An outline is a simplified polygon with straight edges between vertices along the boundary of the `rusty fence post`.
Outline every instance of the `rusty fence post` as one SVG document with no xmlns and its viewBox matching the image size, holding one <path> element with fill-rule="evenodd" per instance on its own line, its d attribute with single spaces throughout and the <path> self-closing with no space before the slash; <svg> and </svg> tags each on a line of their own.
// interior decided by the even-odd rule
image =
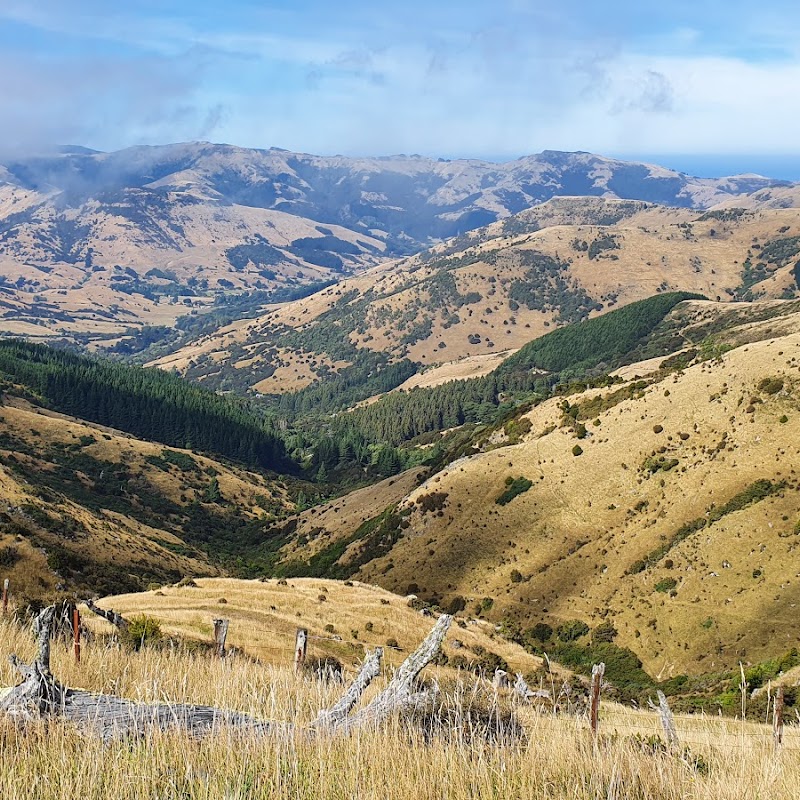
<svg viewBox="0 0 800 800">
<path fill-rule="evenodd" d="M 214 640 L 217 654 L 219 658 L 224 658 L 225 654 L 226 638 L 229 624 L 229 620 L 225 619 L 213 619 L 214 631 Z"/>
<path fill-rule="evenodd" d="M 306 629 L 299 628 L 296 633 L 296 637 L 294 655 L 294 670 L 296 674 L 302 670 L 305 663 L 307 653 L 308 633 Z"/>
<path fill-rule="evenodd" d="M 73 646 L 76 663 L 80 663 L 81 650 L 80 637 L 80 614 L 77 606 L 73 606 L 72 622 L 73 632 Z"/>
</svg>

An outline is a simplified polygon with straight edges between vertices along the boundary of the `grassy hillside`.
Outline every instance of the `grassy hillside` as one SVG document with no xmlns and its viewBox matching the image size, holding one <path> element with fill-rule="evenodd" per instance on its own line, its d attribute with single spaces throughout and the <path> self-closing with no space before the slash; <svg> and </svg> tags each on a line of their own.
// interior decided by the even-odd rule
<svg viewBox="0 0 800 800">
<path fill-rule="evenodd" d="M 730 309 L 702 302 L 685 306 L 684 321 L 702 334 L 702 345 L 657 365 L 630 366 L 626 383 L 553 398 L 476 441 L 481 451 L 454 461 L 401 500 L 389 500 L 390 511 L 354 532 L 330 530 L 313 509 L 305 515 L 296 533 L 305 543 L 286 546 L 284 560 L 291 566 L 315 553 L 318 564 L 329 561 L 339 576 L 350 574 L 401 591 L 414 591 L 444 607 L 461 605 L 522 632 L 542 621 L 554 628 L 579 619 L 593 629 L 611 621 L 614 642 L 635 652 L 651 675 L 662 679 L 682 673 L 711 672 L 780 655 L 798 644 L 794 621 L 800 563 L 795 541 L 800 520 L 800 487 L 795 469 L 800 449 L 795 418 L 800 410 L 800 315 L 794 305 Z M 732 327 L 720 316 L 728 313 L 740 315 Z"/>
<path fill-rule="evenodd" d="M 364 657 L 365 648 L 385 647 L 388 664 L 398 664 L 418 645 L 428 620 L 410 606 L 407 598 L 371 585 L 310 578 L 285 580 L 248 581 L 225 578 L 196 579 L 194 587 L 165 586 L 158 590 L 105 598 L 97 604 L 119 612 L 129 618 L 141 614 L 157 619 L 165 633 L 202 641 L 213 641 L 213 617 L 223 617 L 230 620 L 228 643 L 267 664 L 292 666 L 296 629 L 301 626 L 310 632 L 309 659 L 335 657 L 350 668 Z M 530 673 L 541 666 L 541 659 L 529 654 L 521 647 L 498 635 L 489 622 L 480 621 L 455 627 L 444 649 L 444 666 L 450 661 L 467 668 L 495 670 L 487 653 L 493 654 L 515 671 Z M 96 617 L 88 623 L 97 631 L 111 631 L 111 626 Z"/>
<path fill-rule="evenodd" d="M 466 371 L 474 371 L 474 358 L 514 350 L 549 331 L 659 293 L 688 290 L 714 300 L 792 298 L 799 292 L 795 266 L 800 257 L 800 211 L 793 208 L 698 212 L 596 198 L 559 198 L 487 227 L 463 235 L 425 253 L 380 266 L 242 324 L 196 340 L 190 345 L 153 361 L 159 366 L 176 369 L 210 385 L 265 394 L 287 394 L 320 380 L 320 392 L 333 377 L 351 391 L 346 402 L 354 402 L 401 384 L 411 371 L 422 372 L 447 364 L 451 374 L 463 358 Z"/>
<path fill-rule="evenodd" d="M 58 591 L 102 592 L 143 589 L 152 581 L 176 580 L 187 574 L 217 574 L 221 568 L 244 569 L 241 557 L 260 544 L 265 521 L 294 507 L 283 484 L 259 474 L 188 451 L 140 440 L 128 434 L 53 412 L 8 394 L 0 410 L 0 557 L 3 577 L 9 577 L 15 597 L 47 597 Z"/>
</svg>

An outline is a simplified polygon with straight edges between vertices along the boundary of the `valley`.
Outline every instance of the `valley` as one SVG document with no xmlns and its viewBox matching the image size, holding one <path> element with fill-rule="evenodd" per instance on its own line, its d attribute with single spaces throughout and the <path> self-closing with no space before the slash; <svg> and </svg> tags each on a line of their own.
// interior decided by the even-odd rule
<svg viewBox="0 0 800 800">
<path fill-rule="evenodd" d="M 543 154 L 532 161 L 497 166 L 405 159 L 337 163 L 342 198 L 360 181 L 362 201 L 381 180 L 387 204 L 411 177 L 427 192 L 426 213 L 403 235 L 403 215 L 344 219 L 323 203 L 331 163 L 279 152 L 196 147 L 138 154 L 117 188 L 133 205 L 122 215 L 119 196 L 94 198 L 92 181 L 64 173 L 127 163 L 132 153 L 71 156 L 9 172 L 6 188 L 19 212 L 0 244 L 21 276 L 42 273 L 36 287 L 9 275 L 2 287 L 9 332 L 60 348 L 0 341 L 1 560 L 20 603 L 59 593 L 148 593 L 113 599 L 123 611 L 144 610 L 186 636 L 192 626 L 152 589 L 179 583 L 260 578 L 307 582 L 320 598 L 346 581 L 414 597 L 414 608 L 446 609 L 534 658 L 546 653 L 579 674 L 602 657 L 620 699 L 640 699 L 655 686 L 688 685 L 670 694 L 688 710 L 707 702 L 727 710 L 723 686 L 735 664 L 793 663 L 799 563 L 795 543 L 800 516 L 796 417 L 800 412 L 800 220 L 792 187 L 750 179 L 697 182 L 581 154 Z M 33 312 L 76 301 L 71 280 L 105 312 L 109 325 L 86 326 L 94 311 L 61 327 L 35 323 Z M 500 204 L 502 181 L 517 181 L 524 167 L 544 180 L 529 209 Z M 67 260 L 66 220 L 78 220 L 91 206 L 98 220 L 78 231 Z M 621 174 L 669 183 L 669 198 L 621 181 Z M 287 169 L 275 198 L 266 191 L 275 169 Z M 490 173 L 485 192 L 456 191 L 458 180 L 473 188 Z M 145 274 L 146 286 L 138 259 L 150 259 L 163 274 Z M 577 173 L 591 175 L 591 188 L 575 182 Z M 196 592 L 204 614 L 214 600 Z"/>
</svg>

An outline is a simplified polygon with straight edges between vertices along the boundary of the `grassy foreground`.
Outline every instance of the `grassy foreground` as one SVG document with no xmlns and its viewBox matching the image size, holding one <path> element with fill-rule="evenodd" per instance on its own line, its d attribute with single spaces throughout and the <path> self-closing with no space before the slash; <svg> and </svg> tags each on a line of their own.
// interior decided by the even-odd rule
<svg viewBox="0 0 800 800">
<path fill-rule="evenodd" d="M 652 714 L 608 708 L 603 716 L 605 735 L 594 752 L 585 721 L 523 712 L 528 742 L 500 747 L 457 736 L 455 732 L 426 741 L 399 721 L 380 731 L 364 731 L 348 737 L 289 737 L 262 739 L 224 734 L 201 742 L 177 734 L 106 746 L 58 723 L 38 723 L 21 730 L 6 720 L 0 721 L 0 739 L 3 755 L 0 771 L 0 796 L 24 800 L 117 798 L 132 799 L 335 798 L 465 798 L 648 798 L 652 800 L 692 798 L 794 798 L 800 779 L 800 735 L 789 729 L 783 753 L 773 755 L 767 727 L 708 719 L 678 718 L 678 730 L 691 740 L 692 763 L 643 747 L 630 735 L 637 731 L 644 737 L 656 732 L 658 722 Z M 129 652 L 99 643 L 85 647 L 81 664 L 76 666 L 66 646 L 53 644 L 53 671 L 67 684 L 147 700 L 205 702 L 231 707 L 279 720 L 307 722 L 320 706 L 338 695 L 339 689 L 295 676 L 288 669 L 235 658 L 225 662 L 176 650 Z M 30 635 L 9 622 L 0 622 L 0 655 L 16 652 L 28 660 L 35 649 Z M 15 680 L 3 658 L 0 683 L 8 685 Z M 705 766 L 699 770 L 694 765 L 699 756 Z"/>
</svg>

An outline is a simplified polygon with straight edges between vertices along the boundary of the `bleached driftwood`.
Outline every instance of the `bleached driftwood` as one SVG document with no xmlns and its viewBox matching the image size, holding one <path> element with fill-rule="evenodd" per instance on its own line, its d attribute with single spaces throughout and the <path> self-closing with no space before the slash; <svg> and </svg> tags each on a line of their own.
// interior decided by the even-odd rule
<svg viewBox="0 0 800 800">
<path fill-rule="evenodd" d="M 8 691 L 0 701 L 0 711 L 21 721 L 45 718 L 61 718 L 74 723 L 83 731 L 98 735 L 106 740 L 133 735 L 140 736 L 154 730 L 179 729 L 196 736 L 206 735 L 224 728 L 263 735 L 303 733 L 313 734 L 323 730 L 331 732 L 348 732 L 359 726 L 381 723 L 388 716 L 414 707 L 430 699 L 429 693 L 415 691 L 414 682 L 421 671 L 437 654 L 453 618 L 443 615 L 418 649 L 405 660 L 388 685 L 365 708 L 353 715 L 351 711 L 380 669 L 382 652 L 380 648 L 367 656 L 358 674 L 341 699 L 328 709 L 322 710 L 309 728 L 300 730 L 292 724 L 260 719 L 251 715 L 214 707 L 189 704 L 139 703 L 113 695 L 99 694 L 62 686 L 50 672 L 50 638 L 55 608 L 51 606 L 40 613 L 34 624 L 39 650 L 34 664 L 24 665 L 11 655 L 11 661 L 23 676 L 23 681 Z"/>
</svg>

